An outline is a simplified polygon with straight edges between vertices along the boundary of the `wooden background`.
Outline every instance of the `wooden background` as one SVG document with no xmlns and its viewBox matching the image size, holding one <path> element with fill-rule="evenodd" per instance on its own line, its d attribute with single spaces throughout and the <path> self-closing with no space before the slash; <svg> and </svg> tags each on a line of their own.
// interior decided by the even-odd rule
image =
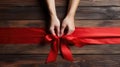
<svg viewBox="0 0 120 67">
<path fill-rule="evenodd" d="M 50 46 L 43 46 L 37 45 L 31 44 L 33 45 L 19 44 L 17 45 L 13 44 L 9 44 L 7 45 L 0 45 L 0 67 L 120 67 L 120 45 L 94 45 L 86 46 L 82 48 L 78 48 L 73 46 L 71 48 L 75 61 L 72 63 L 64 60 L 59 56 L 56 62 L 47 64 L 44 64 L 46 58 L 49 52 L 49 50 Z M 0 27 L 45 27 L 49 22 L 49 18 L 47 9 L 46 5 L 45 0 L 0 0 Z M 77 11 L 75 18 L 75 25 L 78 27 L 119 27 L 120 25 L 120 0 L 81 0 L 80 4 Z M 56 6 L 59 19 L 62 21 L 62 20 L 65 16 L 65 14 L 67 6 L 69 0 L 56 0 Z"/>
</svg>

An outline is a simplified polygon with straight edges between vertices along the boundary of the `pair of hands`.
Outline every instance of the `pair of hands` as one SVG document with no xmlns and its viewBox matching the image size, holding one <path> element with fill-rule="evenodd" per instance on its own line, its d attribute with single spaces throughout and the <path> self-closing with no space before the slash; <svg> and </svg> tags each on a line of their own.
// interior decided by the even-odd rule
<svg viewBox="0 0 120 67">
<path fill-rule="evenodd" d="M 49 22 L 51 22 L 50 27 L 50 31 L 53 35 L 57 36 L 55 35 L 60 36 L 61 36 L 65 35 L 64 31 L 65 33 L 65 29 L 67 29 L 67 31 L 66 35 L 68 35 L 72 33 L 72 31 L 73 33 L 75 29 L 74 18 L 75 17 L 69 17 L 67 16 L 62 22 L 62 24 L 60 24 L 60 22 L 58 18 L 56 17 L 51 17 L 51 21 Z"/>
</svg>

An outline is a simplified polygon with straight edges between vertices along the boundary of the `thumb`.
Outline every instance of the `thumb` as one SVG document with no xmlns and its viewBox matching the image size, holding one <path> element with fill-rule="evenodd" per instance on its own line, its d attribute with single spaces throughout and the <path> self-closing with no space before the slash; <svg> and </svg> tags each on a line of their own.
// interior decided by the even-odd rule
<svg viewBox="0 0 120 67">
<path fill-rule="evenodd" d="M 75 29 L 73 28 L 70 29 L 70 26 L 68 29 L 67 35 L 69 35 L 73 33 Z"/>
</svg>

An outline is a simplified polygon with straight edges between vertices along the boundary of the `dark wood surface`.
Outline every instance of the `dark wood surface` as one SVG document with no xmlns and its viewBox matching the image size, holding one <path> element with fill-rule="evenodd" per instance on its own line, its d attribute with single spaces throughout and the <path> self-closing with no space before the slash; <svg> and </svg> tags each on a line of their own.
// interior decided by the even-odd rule
<svg viewBox="0 0 120 67">
<path fill-rule="evenodd" d="M 38 7 L 40 6 L 36 7 L 25 6 L 23 7 L 10 7 L 6 6 L 8 7 L 1 7 L 0 10 L 0 16 L 3 16 L 1 17 L 0 18 L 2 20 L 7 20 L 5 19 L 14 20 L 12 19 L 16 20 L 14 19 L 19 20 L 24 20 L 22 19 L 27 20 L 35 20 L 42 19 L 40 20 L 44 19 L 45 20 L 48 16 L 47 12 L 45 8 L 46 7 L 40 7 L 42 6 Z M 111 7 L 107 6 L 109 7 L 78 7 L 78 9 L 76 13 L 75 19 L 77 20 L 81 19 L 84 20 L 82 19 L 86 20 L 89 19 L 93 20 L 91 19 L 97 20 L 102 19 L 100 20 L 105 19 L 110 20 L 108 19 L 119 20 L 120 18 L 120 7 Z M 58 17 L 61 19 L 62 18 L 66 15 L 65 10 L 66 12 L 66 8 L 62 6 L 58 6 L 56 7 L 57 9 Z"/>
<path fill-rule="evenodd" d="M 40 3 L 44 1 L 42 0 L 0 0 L 1 7 L 2 6 L 40 6 Z M 81 6 L 120 6 L 120 0 L 81 0 L 80 4 L 78 5 Z M 67 4 L 69 0 L 56 0 L 56 6 L 66 6 L 66 2 Z"/>
<path fill-rule="evenodd" d="M 120 67 L 120 45 L 91 45 L 85 46 L 81 48 L 70 46 L 72 52 L 74 57 L 75 61 L 71 63 L 62 59 L 60 56 L 58 57 L 56 62 L 47 64 L 44 63 L 49 52 L 50 46 L 48 45 L 42 46 L 39 44 L 15 44 L 0 44 L 0 67 Z M 0 27 L 45 27 L 47 22 L 48 24 L 49 22 L 49 16 L 46 5 L 44 0 L 0 0 Z M 120 0 L 81 0 L 75 18 L 75 23 L 76 27 L 120 27 Z M 69 0 L 56 0 L 56 5 L 58 17 L 59 17 L 61 21 L 65 17 L 67 5 Z"/>
<path fill-rule="evenodd" d="M 119 64 L 120 60 L 120 55 L 74 55 L 75 59 L 74 58 L 74 62 L 69 62 L 64 60 L 60 57 L 58 57 L 57 61 L 52 63 L 44 64 L 45 61 L 43 60 L 45 60 L 47 56 L 45 55 L 0 55 L 0 59 L 1 67 L 120 67 L 120 62 Z"/>
</svg>

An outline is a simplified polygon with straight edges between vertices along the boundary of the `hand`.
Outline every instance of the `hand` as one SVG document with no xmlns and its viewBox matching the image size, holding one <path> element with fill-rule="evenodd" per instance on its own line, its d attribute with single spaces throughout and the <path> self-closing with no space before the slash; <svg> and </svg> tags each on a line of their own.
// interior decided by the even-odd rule
<svg viewBox="0 0 120 67">
<path fill-rule="evenodd" d="M 50 26 L 50 31 L 52 34 L 56 36 L 56 35 L 59 36 L 60 34 L 60 22 L 58 18 L 56 17 L 51 17 Z"/>
<path fill-rule="evenodd" d="M 75 28 L 74 19 L 74 17 L 66 17 L 63 21 L 61 26 L 61 30 L 60 33 L 61 31 L 61 36 L 64 35 L 64 32 L 67 27 L 68 32 L 67 30 L 67 35 L 72 34 L 70 33 L 74 32 Z"/>
</svg>

